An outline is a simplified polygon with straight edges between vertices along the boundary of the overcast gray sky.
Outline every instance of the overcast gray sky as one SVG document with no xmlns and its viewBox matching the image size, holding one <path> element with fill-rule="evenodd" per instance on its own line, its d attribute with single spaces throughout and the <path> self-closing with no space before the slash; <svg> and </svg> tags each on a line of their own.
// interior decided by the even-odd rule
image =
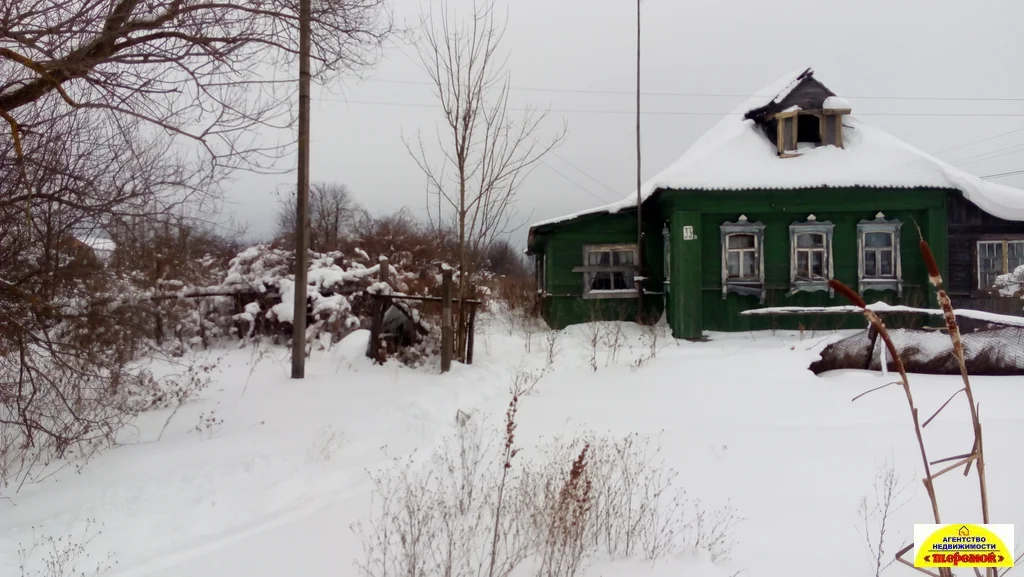
<svg viewBox="0 0 1024 577">
<path fill-rule="evenodd" d="M 856 2 L 825 0 L 717 0 L 711 1 L 643 0 L 641 92 L 675 95 L 643 95 L 642 116 L 643 176 L 645 180 L 671 164 L 700 135 L 744 98 L 794 68 L 812 66 L 818 79 L 851 102 L 854 115 L 979 176 L 1024 169 L 1024 53 L 1016 46 L 1020 22 L 1024 21 L 1024 4 L 1018 0 L 860 0 Z M 552 108 L 545 133 L 552 134 L 567 122 L 567 140 L 534 171 L 521 190 L 520 221 L 527 223 L 615 201 L 632 193 L 635 185 L 634 87 L 635 61 L 635 3 L 630 0 L 516 0 L 508 2 L 508 28 L 503 46 L 509 57 L 513 108 L 531 104 Z M 430 143 L 441 115 L 411 46 L 391 42 L 378 66 L 362 80 L 346 79 L 330 87 L 331 93 L 313 89 L 311 179 L 348 184 L 356 200 L 373 212 L 390 212 L 406 205 L 422 213 L 425 180 L 404 146 L 401 134 L 414 135 L 419 129 Z M 278 190 L 294 186 L 294 174 L 272 176 L 241 174 L 227 185 L 228 211 L 249 226 L 250 237 L 261 237 L 272 232 Z M 420 12 L 419 2 L 398 0 L 392 5 L 399 23 L 411 23 Z M 997 179 L 1000 183 L 1024 187 L 1024 174 Z M 455 9 L 471 6 L 471 0 L 449 0 Z M 525 227 L 512 240 L 523 242 Z"/>
</svg>

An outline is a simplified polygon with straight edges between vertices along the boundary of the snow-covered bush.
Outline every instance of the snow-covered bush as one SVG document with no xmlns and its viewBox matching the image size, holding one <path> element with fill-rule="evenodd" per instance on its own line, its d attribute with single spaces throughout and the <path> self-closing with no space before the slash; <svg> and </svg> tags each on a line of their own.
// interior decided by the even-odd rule
<svg viewBox="0 0 1024 577">
<path fill-rule="evenodd" d="M 1023 264 L 1010 273 L 997 276 L 995 286 L 999 291 L 1002 296 L 1013 297 L 1021 296 L 1024 297 L 1024 266 Z"/>
<path fill-rule="evenodd" d="M 713 560 L 727 560 L 733 545 L 733 529 L 741 520 L 729 506 L 715 511 L 706 510 L 698 501 L 688 499 L 676 482 L 676 473 L 664 465 L 652 440 L 633 435 L 615 439 L 585 433 L 569 439 L 555 439 L 537 450 L 533 459 L 522 459 L 515 437 L 518 397 L 513 397 L 504 425 L 489 441 L 474 416 L 460 412 L 456 419 L 457 432 L 424 462 L 409 458 L 374 476 L 375 489 L 369 518 L 352 526 L 362 541 L 365 557 L 355 565 L 363 577 L 386 577 L 410 575 L 479 575 L 508 577 L 522 567 L 532 564 L 532 574 L 556 577 L 581 575 L 592 560 L 638 558 L 653 560 L 687 550 L 701 550 Z"/>
<path fill-rule="evenodd" d="M 230 261 L 228 271 L 215 290 L 238 295 L 217 299 L 221 326 L 226 322 L 238 323 L 228 331 L 237 331 L 241 337 L 262 334 L 290 335 L 295 299 L 294 275 L 289 274 L 294 256 L 292 252 L 272 245 L 260 244 L 245 249 Z M 309 284 L 307 289 L 309 324 L 308 339 L 312 342 L 336 342 L 352 331 L 367 326 L 371 312 L 366 291 L 378 278 L 380 265 L 368 266 L 368 255 L 356 253 L 357 259 L 346 259 L 340 252 L 310 253 L 310 264 L 307 274 Z M 405 287 L 402 274 L 392 266 L 389 271 L 396 287 Z"/>
</svg>

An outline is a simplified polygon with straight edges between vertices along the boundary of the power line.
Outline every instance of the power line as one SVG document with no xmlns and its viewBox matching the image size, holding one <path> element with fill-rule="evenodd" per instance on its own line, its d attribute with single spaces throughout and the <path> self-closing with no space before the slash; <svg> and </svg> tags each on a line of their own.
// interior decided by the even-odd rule
<svg viewBox="0 0 1024 577">
<path fill-rule="evenodd" d="M 1021 132 L 1024 132 L 1024 127 L 1010 131 L 1001 133 L 988 137 L 955 146 L 932 153 L 934 155 L 944 154 L 944 153 L 963 148 L 976 144 L 993 140 L 1005 136 Z"/>
<path fill-rule="evenodd" d="M 1024 112 L 1016 113 L 920 113 L 868 112 L 855 114 L 855 116 L 934 117 L 1024 117 Z M 534 112 L 544 111 L 567 114 L 575 113 L 586 114 L 636 114 L 635 110 L 582 109 L 568 108 L 550 109 L 535 107 L 528 108 L 507 108 L 511 111 Z M 437 108 L 438 104 L 376 101 L 330 99 L 321 97 L 318 101 L 363 105 L 428 108 Z M 706 111 L 642 111 L 641 114 L 659 116 L 741 116 L 742 113 Z"/>
<path fill-rule="evenodd" d="M 980 178 L 984 179 L 993 178 L 997 178 L 1015 175 L 1024 174 L 1024 170 L 1016 170 L 1012 171 L 1000 173 L 981 176 Z"/>
<path fill-rule="evenodd" d="M 621 194 L 620 191 L 616 191 L 614 188 L 599 180 L 558 154 L 551 150 L 551 154 L 596 183 L 610 191 L 614 194 Z"/>
<path fill-rule="evenodd" d="M 913 100 L 936 101 L 992 102 L 1024 102 L 1024 97 L 1017 98 L 1011 97 L 956 97 L 934 96 L 886 96 L 875 95 L 871 96 L 846 96 L 846 98 L 869 100 Z M 622 95 L 635 96 L 635 92 L 603 89 L 583 89 L 532 87 L 509 87 L 514 91 L 589 94 Z M 677 92 L 640 92 L 646 96 L 687 97 L 714 97 L 747 98 L 755 96 L 763 96 L 768 97 L 772 95 L 729 93 L 699 93 Z M 425 81 L 369 78 L 363 81 L 396 84 L 423 85 L 433 86 L 433 82 Z"/>
<path fill-rule="evenodd" d="M 538 161 L 564 179 L 573 184 L 594 198 L 602 202 L 607 203 L 612 202 L 590 190 L 576 181 L 555 168 L 549 163 L 543 160 Z"/>
<path fill-rule="evenodd" d="M 974 155 L 964 159 L 955 163 L 958 166 L 967 165 L 1020 152 L 1024 149 L 1024 143 L 1018 143 L 1018 144 L 1003 148 Z"/>
</svg>

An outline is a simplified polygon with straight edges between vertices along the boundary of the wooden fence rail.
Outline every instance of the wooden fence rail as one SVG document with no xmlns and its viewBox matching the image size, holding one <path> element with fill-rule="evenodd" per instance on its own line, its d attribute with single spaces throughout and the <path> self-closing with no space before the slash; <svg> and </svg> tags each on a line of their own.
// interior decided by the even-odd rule
<svg viewBox="0 0 1024 577">
<path fill-rule="evenodd" d="M 472 364 L 477 306 L 483 303 L 479 300 L 453 298 L 453 270 L 445 265 L 442 269 L 442 296 L 427 296 L 395 294 L 390 292 L 371 294 L 374 301 L 369 340 L 366 355 L 378 363 L 384 363 L 387 347 L 383 341 L 385 336 L 382 332 L 384 318 L 388 310 L 393 307 L 397 309 L 414 323 L 417 331 L 422 337 L 430 333 L 425 327 L 414 319 L 412 311 L 398 301 L 440 302 L 442 309 L 441 338 L 441 373 L 449 372 L 456 351 L 453 343 L 461 341 L 455 338 L 452 308 L 453 303 L 470 306 L 469 311 L 466 338 L 460 340 L 467 345 L 461 356 L 466 359 L 466 364 Z M 382 257 L 379 278 L 379 282 L 390 284 L 388 272 L 387 259 Z"/>
</svg>

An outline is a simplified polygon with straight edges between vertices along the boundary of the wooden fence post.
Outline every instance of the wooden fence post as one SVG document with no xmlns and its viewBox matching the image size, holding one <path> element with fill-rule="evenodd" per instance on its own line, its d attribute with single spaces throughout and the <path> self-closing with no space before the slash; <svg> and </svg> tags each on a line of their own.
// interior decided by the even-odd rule
<svg viewBox="0 0 1024 577">
<path fill-rule="evenodd" d="M 870 324 L 867 337 L 868 337 L 869 345 L 867 349 L 867 356 L 864 367 L 864 370 L 870 370 L 877 341 L 878 334 L 874 326 Z M 884 373 L 886 368 L 880 366 L 880 370 Z M 880 357 L 880 362 L 885 362 L 884 358 Z"/>
<path fill-rule="evenodd" d="M 442 331 L 441 354 L 441 372 L 444 373 L 450 371 L 453 351 L 452 303 L 452 269 L 446 265 L 442 265 Z"/>
<path fill-rule="evenodd" d="M 466 359 L 466 363 L 470 365 L 473 364 L 473 358 L 475 335 L 475 321 L 477 310 L 477 304 L 469 304 L 470 309 L 466 340 L 467 344 Z"/>
<path fill-rule="evenodd" d="M 370 336 L 367 348 L 366 355 L 380 364 L 384 361 L 380 351 L 380 337 L 384 316 L 390 303 L 390 299 L 387 295 L 374 295 L 373 316 L 371 321 Z M 378 274 L 379 282 L 384 283 L 389 285 L 389 271 L 390 267 L 387 257 L 381 256 L 379 259 L 379 269 Z"/>
</svg>

